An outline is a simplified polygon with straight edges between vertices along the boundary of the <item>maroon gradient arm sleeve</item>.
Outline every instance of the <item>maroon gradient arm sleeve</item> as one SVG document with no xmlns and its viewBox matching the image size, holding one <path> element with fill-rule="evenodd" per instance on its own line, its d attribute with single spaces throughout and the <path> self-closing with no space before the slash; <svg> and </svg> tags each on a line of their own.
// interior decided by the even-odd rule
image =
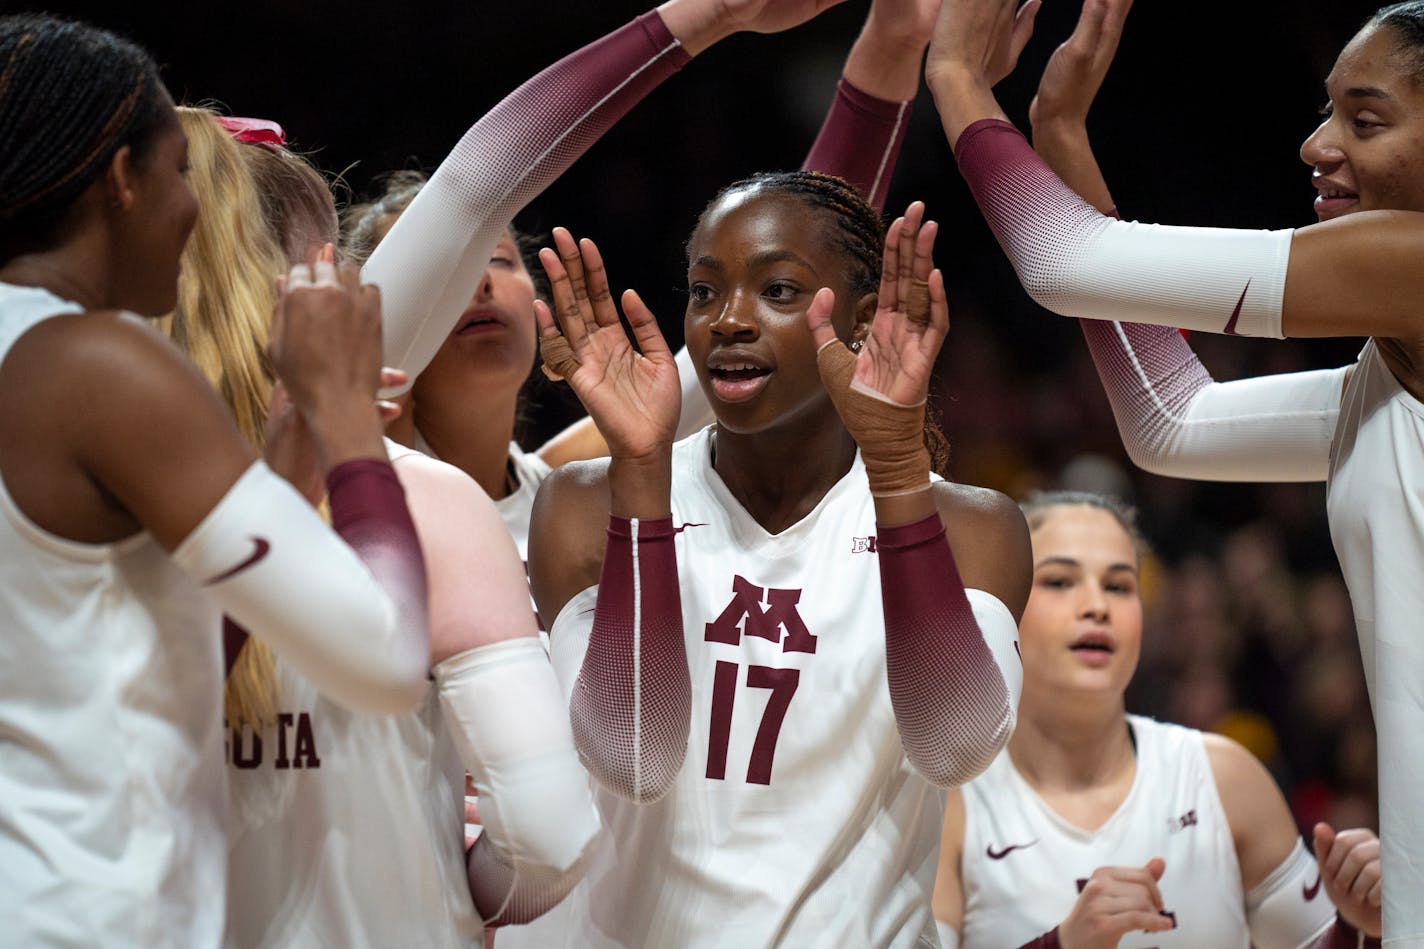
<svg viewBox="0 0 1424 949">
<path fill-rule="evenodd" d="M 1337 915 L 1334 924 L 1313 943 L 1310 949 L 1379 949 L 1382 945 L 1381 938 L 1365 935 Z"/>
<path fill-rule="evenodd" d="M 650 521 L 611 516 L 593 624 L 585 656 L 571 696 L 570 708 L 575 744 L 590 773 L 609 791 L 639 803 L 655 802 L 671 789 L 686 752 L 690 721 L 690 681 L 685 645 L 672 518 Z"/>
<path fill-rule="evenodd" d="M 327 474 L 327 487 L 332 527 L 365 564 L 376 582 L 392 601 L 403 626 L 409 628 L 416 624 L 424 628 L 427 622 L 427 589 L 424 561 L 415 527 L 406 504 L 404 491 L 390 461 L 362 458 L 340 463 Z"/>
<path fill-rule="evenodd" d="M 985 635 L 1004 637 L 1004 630 L 982 628 L 958 573 L 938 512 L 920 521 L 900 527 L 878 528 L 877 544 L 882 590 L 889 690 L 902 743 L 912 764 L 931 782 L 944 787 L 963 784 L 981 773 L 993 761 L 1013 730 L 1016 703 L 1009 684 L 1021 678 L 1006 676 Z M 1003 608 L 1003 617 L 985 618 L 996 626 L 1008 625 L 1008 642 L 1016 639 L 1011 615 Z"/>
<path fill-rule="evenodd" d="M 1060 945 L 1057 926 L 1054 929 L 1035 938 L 1019 947 L 1017 949 L 1060 949 Z"/>
<path fill-rule="evenodd" d="M 864 92 L 842 77 L 837 85 L 835 95 L 817 138 L 803 164 L 803 169 L 838 176 L 848 181 L 864 194 L 876 211 L 883 212 L 890 184 L 907 128 L 912 102 L 894 102 L 876 97 Z"/>
</svg>

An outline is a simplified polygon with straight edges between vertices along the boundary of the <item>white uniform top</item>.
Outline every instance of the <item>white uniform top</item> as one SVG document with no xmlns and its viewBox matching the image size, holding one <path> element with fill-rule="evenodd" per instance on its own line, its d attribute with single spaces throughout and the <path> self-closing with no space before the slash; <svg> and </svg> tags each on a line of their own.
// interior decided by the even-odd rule
<svg viewBox="0 0 1424 949">
<path fill-rule="evenodd" d="M 482 926 L 468 889 L 462 837 L 464 770 L 432 686 L 414 712 L 383 716 L 354 713 L 322 698 L 308 681 L 277 659 L 279 721 L 256 734 L 249 726 L 230 733 L 228 758 L 232 803 L 227 946 L 453 947 L 482 945 Z M 386 441 L 392 461 L 415 452 Z"/>
<path fill-rule="evenodd" d="M 1380 828 L 1386 944 L 1424 946 L 1424 822 L 1419 815 L 1424 788 L 1424 548 L 1424 406 L 1401 387 L 1370 340 L 1345 385 L 1331 455 L 1326 507 L 1333 541 L 1351 597 L 1378 737 Z"/>
<path fill-rule="evenodd" d="M 608 832 L 589 866 L 587 882 L 566 900 L 574 944 L 602 946 L 904 946 L 938 942 L 930 909 L 944 796 L 910 767 L 902 748 L 889 697 L 873 505 L 860 459 L 804 519 L 777 535 L 768 534 L 740 505 L 711 466 L 710 428 L 676 444 L 673 451 L 672 505 L 691 686 L 691 726 L 686 759 L 670 793 L 655 804 L 637 805 L 600 790 L 596 797 Z M 595 588 L 569 602 L 551 636 L 555 665 L 567 692 L 587 650 L 586 626 L 567 620 L 594 605 Z"/>
<path fill-rule="evenodd" d="M 512 440 L 509 445 L 509 470 L 515 482 L 515 489 L 505 497 L 494 501 L 496 507 L 513 537 L 522 562 L 527 563 L 529 527 L 533 503 L 539 486 L 553 469 L 536 454 L 526 453 Z M 439 458 L 417 431 L 414 441 L 416 449 L 433 458 Z"/>
<path fill-rule="evenodd" d="M 221 937 L 225 886 L 225 781 L 215 764 L 222 754 L 220 617 L 216 608 L 146 532 L 112 544 L 82 544 L 55 537 L 26 518 L 0 484 L 0 945 L 211 946 Z M 26 330 L 50 316 L 83 309 L 42 290 L 0 284 L 0 360 Z"/>
<path fill-rule="evenodd" d="M 965 823 L 962 863 L 964 914 L 960 946 L 998 949 L 1020 946 L 1056 927 L 1072 911 L 1082 886 L 1096 868 L 1107 866 L 1141 866 L 1154 856 L 1164 858 L 1167 869 L 1159 884 L 1166 912 L 1173 914 L 1177 928 L 1161 933 L 1131 932 L 1118 943 L 1122 947 L 1180 947 L 1245 948 L 1250 944 L 1237 854 L 1202 738 L 1197 731 L 1136 716 L 1127 717 L 1136 738 L 1137 769 L 1127 798 L 1100 828 L 1090 832 L 1071 825 L 1051 809 L 1017 772 L 1006 749 L 986 771 L 963 788 Z"/>
</svg>

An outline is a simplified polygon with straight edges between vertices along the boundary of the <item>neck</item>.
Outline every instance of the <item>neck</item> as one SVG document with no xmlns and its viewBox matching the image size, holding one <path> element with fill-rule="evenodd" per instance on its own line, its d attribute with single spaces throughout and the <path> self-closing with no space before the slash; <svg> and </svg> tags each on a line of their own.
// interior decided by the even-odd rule
<svg viewBox="0 0 1424 949">
<path fill-rule="evenodd" d="M 100 267 L 85 265 L 85 256 L 66 246 L 46 252 L 16 256 L 0 268 L 0 280 L 16 285 L 45 289 L 88 310 L 109 308 L 111 296 L 105 289 L 108 284 Z"/>
<path fill-rule="evenodd" d="M 1017 726 L 1009 744 L 1009 753 L 1017 769 L 1035 790 L 1084 790 L 1111 783 L 1135 768 L 1135 755 L 1125 718 L 1125 711 L 1120 694 L 1097 701 L 1064 700 L 1064 695 L 1040 696 L 1027 686 L 1020 704 Z"/>
<path fill-rule="evenodd" d="M 718 426 L 715 435 L 715 470 L 746 511 L 767 531 L 777 534 L 810 513 L 829 489 L 850 470 L 857 446 L 827 401 L 830 420 L 797 419 L 798 424 L 754 434 L 737 434 Z"/>
<path fill-rule="evenodd" d="M 501 500 L 510 494 L 508 474 L 509 445 L 513 436 L 517 403 L 517 391 L 506 395 L 465 392 L 457 402 L 438 398 L 426 399 L 417 394 L 414 405 L 414 427 L 439 459 L 462 470 L 480 484 L 491 499 Z"/>
</svg>

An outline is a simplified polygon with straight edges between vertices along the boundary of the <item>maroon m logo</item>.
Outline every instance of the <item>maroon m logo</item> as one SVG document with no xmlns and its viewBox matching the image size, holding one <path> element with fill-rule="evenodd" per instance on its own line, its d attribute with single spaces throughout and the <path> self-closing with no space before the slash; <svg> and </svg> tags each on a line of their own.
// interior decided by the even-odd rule
<svg viewBox="0 0 1424 949">
<path fill-rule="evenodd" d="M 743 633 L 783 644 L 783 652 L 816 653 L 817 638 L 808 631 L 796 608 L 801 593 L 799 589 L 763 589 L 738 576 L 734 576 L 734 591 L 732 600 L 715 621 L 705 625 L 705 641 L 739 646 Z"/>
</svg>

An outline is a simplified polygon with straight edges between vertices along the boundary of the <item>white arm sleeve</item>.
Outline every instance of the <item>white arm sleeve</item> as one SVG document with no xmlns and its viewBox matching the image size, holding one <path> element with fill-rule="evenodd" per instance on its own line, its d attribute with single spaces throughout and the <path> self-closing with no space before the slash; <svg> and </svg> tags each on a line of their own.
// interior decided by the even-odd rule
<svg viewBox="0 0 1424 949">
<path fill-rule="evenodd" d="M 682 392 L 681 411 L 674 439 L 680 440 L 704 428 L 716 418 L 705 393 L 686 347 L 685 346 L 676 353 L 676 360 Z"/>
<path fill-rule="evenodd" d="M 956 160 L 980 207 L 1028 293 L 1039 304 L 1059 314 L 1101 320 L 1126 320 L 1231 335 L 1281 338 L 1281 310 L 1292 230 L 1262 231 L 1141 224 L 1109 218 L 1085 202 L 1048 168 L 1015 127 L 997 119 L 971 124 L 956 144 Z"/>
<path fill-rule="evenodd" d="M 392 548 L 375 567 L 387 578 L 386 586 L 289 483 L 257 460 L 174 551 L 173 562 L 205 587 L 226 615 L 260 639 L 334 701 L 359 712 L 388 713 L 411 709 L 425 693 L 429 655 L 424 605 L 425 583 L 417 547 L 415 563 L 406 563 L 404 550 Z M 392 594 L 392 589 L 408 589 L 409 597 Z"/>
<path fill-rule="evenodd" d="M 1298 839 L 1295 847 L 1283 862 L 1246 895 L 1245 908 L 1252 945 L 1258 949 L 1303 949 L 1310 946 L 1334 924 L 1336 912 L 1321 883 L 1317 862 Z"/>
<path fill-rule="evenodd" d="M 566 706 L 548 658 L 537 637 L 522 637 L 479 647 L 451 657 L 434 668 L 442 712 L 449 718 L 460 754 L 476 786 L 484 831 L 470 850 L 470 888 L 478 909 L 488 925 L 528 922 L 558 903 L 582 876 L 583 861 L 599 827 L 587 774 L 578 762 Z"/>
<path fill-rule="evenodd" d="M 1084 320 L 1081 325 L 1111 405 L 1124 446 L 1133 463 L 1154 474 L 1216 481 L 1289 482 L 1325 480 L 1346 368 L 1272 375 L 1222 383 L 1214 381 L 1178 331 L 1165 327 Z"/>
<path fill-rule="evenodd" d="M 376 249 L 362 270 L 362 281 L 381 287 L 386 365 L 405 370 L 412 381 L 423 370 L 468 305 L 497 242 L 513 217 L 632 107 L 689 59 L 654 11 L 552 65 L 513 92 L 468 130 Z"/>
<path fill-rule="evenodd" d="M 965 587 L 965 592 L 985 643 L 989 647 L 1006 687 L 1011 718 L 1007 732 L 1012 733 L 1023 689 L 1023 666 L 1018 647 L 1018 626 L 1007 606 L 995 596 L 983 590 Z"/>
</svg>

